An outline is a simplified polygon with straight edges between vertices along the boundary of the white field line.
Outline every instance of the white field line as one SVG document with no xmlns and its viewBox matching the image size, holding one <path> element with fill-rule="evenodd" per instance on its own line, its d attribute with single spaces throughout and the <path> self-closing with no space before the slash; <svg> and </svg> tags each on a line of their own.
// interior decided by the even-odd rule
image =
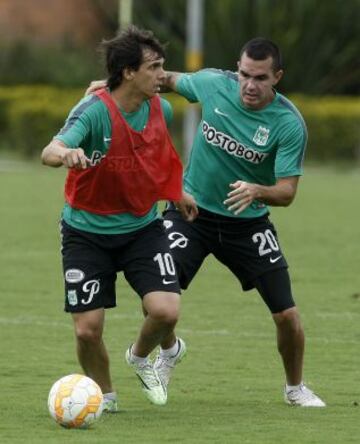
<svg viewBox="0 0 360 444">
<path fill-rule="evenodd" d="M 244 338 L 253 338 L 274 341 L 275 333 L 274 336 L 268 334 L 262 333 L 257 333 L 237 332 L 233 332 L 226 330 L 202 330 L 182 329 L 178 329 L 177 331 L 184 334 L 198 336 L 196 335 L 205 336 L 228 336 Z M 326 336 L 321 337 L 306 335 L 306 341 L 323 342 L 321 343 L 330 344 L 334 343 L 343 344 L 357 344 L 360 342 L 354 339 L 338 338 L 339 337 L 334 338 Z"/>
<path fill-rule="evenodd" d="M 221 336 L 225 337 L 228 336 L 244 338 L 254 338 L 274 341 L 274 336 L 267 333 L 259 333 L 238 331 L 236 332 L 225 329 L 211 329 L 205 330 L 180 328 L 177 330 L 180 334 L 184 334 L 194 336 Z M 22 316 L 14 318 L 0 317 L 0 324 L 5 325 L 35 325 L 43 327 L 64 328 L 73 328 L 72 322 L 47 321 L 40 317 L 28 316 Z M 358 344 L 358 340 L 335 337 L 324 336 L 316 336 L 306 335 L 307 341 L 321 342 L 327 344 L 335 343 L 340 344 Z M 107 320 L 124 319 L 141 320 L 141 318 L 136 314 L 129 315 L 125 314 L 123 315 L 118 315 L 112 316 L 112 319 Z"/>
<path fill-rule="evenodd" d="M 55 321 L 43 320 L 46 318 L 34 316 L 20 316 L 12 318 L 8 317 L 0 317 L 0 324 L 7 325 L 34 325 L 50 327 L 69 328 L 73 328 L 73 326 L 70 317 L 64 312 L 64 322 L 60 321 Z M 143 318 L 138 314 L 115 314 L 117 315 L 108 316 L 105 320 L 109 321 L 117 319 L 132 319 L 140 320 Z"/>
</svg>

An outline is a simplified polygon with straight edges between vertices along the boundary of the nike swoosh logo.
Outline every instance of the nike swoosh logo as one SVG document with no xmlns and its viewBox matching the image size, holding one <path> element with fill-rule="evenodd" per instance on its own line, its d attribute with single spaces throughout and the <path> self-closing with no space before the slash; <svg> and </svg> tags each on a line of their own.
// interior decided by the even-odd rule
<svg viewBox="0 0 360 444">
<path fill-rule="evenodd" d="M 215 108 L 214 111 L 215 113 L 222 116 L 229 117 L 229 115 L 225 113 L 220 110 L 218 109 L 220 108 Z"/>
<path fill-rule="evenodd" d="M 275 263 L 281 259 L 282 257 L 282 255 L 279 256 L 274 258 L 270 257 L 270 263 Z"/>
<path fill-rule="evenodd" d="M 111 138 L 107 137 L 104 137 L 103 140 L 105 143 L 111 142 Z"/>
<path fill-rule="evenodd" d="M 174 283 L 176 283 L 176 280 L 171 280 L 169 281 L 165 279 L 163 279 L 162 282 L 164 285 L 168 285 Z"/>
<path fill-rule="evenodd" d="M 140 381 L 140 382 L 145 389 L 150 390 L 151 390 L 150 388 L 140 376 L 140 374 L 139 376 L 136 372 L 136 375 Z"/>
</svg>

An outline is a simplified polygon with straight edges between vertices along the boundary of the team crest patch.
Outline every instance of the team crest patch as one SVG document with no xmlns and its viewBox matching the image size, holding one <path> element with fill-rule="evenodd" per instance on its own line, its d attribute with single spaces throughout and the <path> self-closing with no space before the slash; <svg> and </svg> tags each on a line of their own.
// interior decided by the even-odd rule
<svg viewBox="0 0 360 444">
<path fill-rule="evenodd" d="M 78 301 L 77 294 L 76 290 L 68 290 L 67 297 L 69 305 L 74 306 L 78 304 Z"/>
<path fill-rule="evenodd" d="M 259 146 L 265 146 L 267 142 L 269 137 L 270 129 L 260 126 L 257 129 L 253 138 L 253 141 Z"/>
</svg>

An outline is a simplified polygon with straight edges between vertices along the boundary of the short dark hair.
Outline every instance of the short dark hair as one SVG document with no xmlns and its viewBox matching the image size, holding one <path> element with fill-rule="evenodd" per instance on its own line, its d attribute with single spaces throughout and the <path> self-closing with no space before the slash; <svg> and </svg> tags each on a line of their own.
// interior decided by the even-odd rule
<svg viewBox="0 0 360 444">
<path fill-rule="evenodd" d="M 250 58 L 254 60 L 264 60 L 268 58 L 268 57 L 272 57 L 273 61 L 273 65 L 272 67 L 274 72 L 279 71 L 283 66 L 282 56 L 280 51 L 277 45 L 273 42 L 265 38 L 257 37 L 247 42 L 242 48 L 240 52 L 240 60 L 244 52 Z"/>
<path fill-rule="evenodd" d="M 140 29 L 133 25 L 131 25 L 111 40 L 104 40 L 101 45 L 104 52 L 106 65 L 108 75 L 107 84 L 111 91 L 120 85 L 123 79 L 123 73 L 124 69 L 129 68 L 137 71 L 143 61 L 143 51 L 148 49 L 158 54 L 160 58 L 165 56 L 165 48 L 154 35 L 152 31 Z"/>
</svg>

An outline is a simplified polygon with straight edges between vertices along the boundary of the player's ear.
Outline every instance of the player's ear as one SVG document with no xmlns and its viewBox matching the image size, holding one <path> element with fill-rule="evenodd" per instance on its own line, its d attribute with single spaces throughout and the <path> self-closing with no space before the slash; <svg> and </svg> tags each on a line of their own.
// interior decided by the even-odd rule
<svg viewBox="0 0 360 444">
<path fill-rule="evenodd" d="M 274 73 L 275 81 L 273 84 L 274 87 L 281 79 L 284 73 L 285 72 L 281 69 L 279 70 L 278 71 Z"/>
<path fill-rule="evenodd" d="M 133 70 L 129 68 L 125 68 L 123 74 L 124 78 L 129 81 L 133 79 L 135 74 L 134 70 Z"/>
</svg>

